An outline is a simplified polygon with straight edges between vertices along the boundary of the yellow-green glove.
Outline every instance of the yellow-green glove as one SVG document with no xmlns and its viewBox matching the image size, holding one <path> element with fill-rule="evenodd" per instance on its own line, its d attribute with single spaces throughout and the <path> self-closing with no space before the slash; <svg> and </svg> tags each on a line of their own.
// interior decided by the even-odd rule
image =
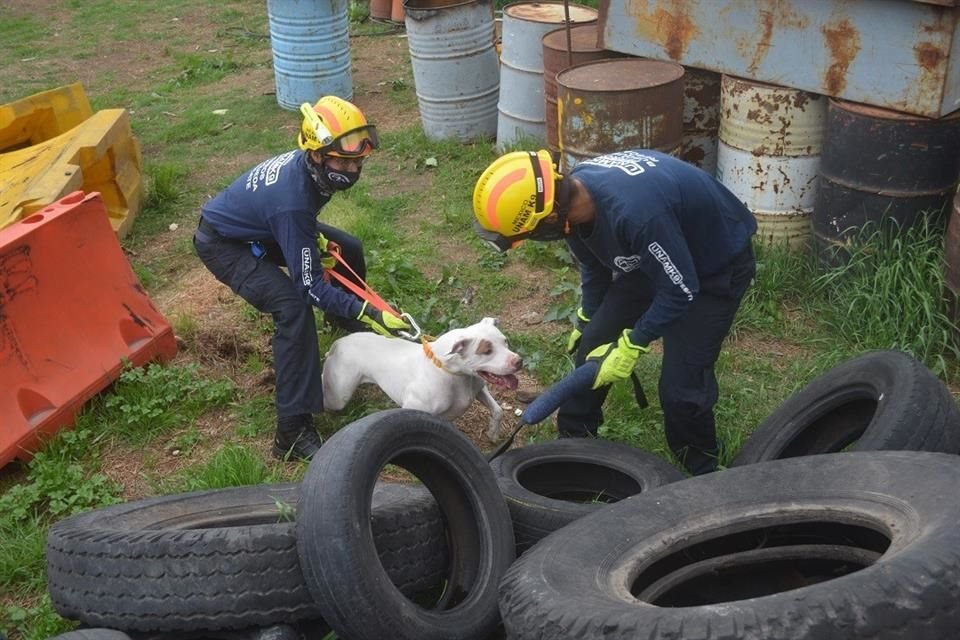
<svg viewBox="0 0 960 640">
<path fill-rule="evenodd" d="M 587 355 L 586 360 L 598 361 L 600 365 L 594 381 L 593 389 L 627 379 L 632 372 L 640 353 L 649 353 L 649 348 L 632 343 L 629 337 L 630 329 L 625 329 L 616 343 L 611 342 L 597 347 Z"/>
<path fill-rule="evenodd" d="M 567 352 L 571 354 L 576 353 L 584 329 L 589 321 L 589 319 L 585 314 L 582 307 L 579 307 L 576 312 L 577 318 L 577 322 L 574 328 L 569 335 L 567 343 Z"/>
<path fill-rule="evenodd" d="M 412 330 L 412 326 L 401 318 L 388 311 L 381 311 L 370 305 L 369 302 L 364 302 L 363 306 L 357 319 L 370 327 L 374 332 L 387 337 L 400 337 L 400 332 Z"/>
<path fill-rule="evenodd" d="M 324 269 L 333 269 L 336 265 L 336 259 L 330 254 L 329 247 L 330 242 L 322 233 L 318 233 L 316 242 L 318 250 L 321 255 L 321 264 Z"/>
</svg>

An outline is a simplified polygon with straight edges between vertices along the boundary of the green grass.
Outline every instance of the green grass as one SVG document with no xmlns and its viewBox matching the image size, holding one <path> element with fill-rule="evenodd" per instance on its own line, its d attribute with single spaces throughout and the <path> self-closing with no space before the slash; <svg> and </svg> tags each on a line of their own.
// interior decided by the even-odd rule
<svg viewBox="0 0 960 640">
<path fill-rule="evenodd" d="M 139 280 L 154 297 L 182 290 L 185 275 L 198 266 L 188 238 L 201 203 L 258 161 L 291 148 L 299 121 L 294 113 L 278 108 L 274 94 L 259 90 L 272 76 L 264 5 L 234 0 L 194 3 L 183 0 L 130 4 L 121 13 L 114 2 L 69 0 L 55 17 L 16 12 L 0 17 L 0 58 L 17 63 L 0 70 L 0 103 L 77 80 L 57 60 L 95 61 L 111 47 L 130 45 L 130 54 L 84 84 L 95 109 L 125 107 L 142 147 L 146 202 L 124 244 Z M 212 299 L 206 308 L 181 310 L 169 317 L 178 336 L 191 346 L 171 364 L 125 370 L 116 383 L 88 404 L 72 430 L 62 431 L 27 465 L 11 465 L 0 477 L 0 629 L 13 640 L 42 640 L 74 626 L 54 612 L 45 593 L 44 542 L 48 526 L 59 518 L 121 500 L 125 487 L 103 467 L 108 452 L 142 453 L 149 492 L 160 494 L 300 479 L 306 465 L 283 465 L 261 454 L 272 435 L 275 418 L 271 390 L 241 383 L 270 370 L 269 353 L 254 348 L 233 358 L 202 352 L 210 315 L 234 313 L 237 340 L 262 345 L 273 331 L 270 318 L 235 300 L 231 304 Z M 565 245 L 528 242 L 508 254 L 493 253 L 470 232 L 472 184 L 496 154 L 492 141 L 463 144 L 428 139 L 421 129 L 409 59 L 399 56 L 373 87 L 396 120 L 382 131 L 382 147 L 365 166 L 359 186 L 334 198 L 322 213 L 323 220 L 359 236 L 365 244 L 369 283 L 381 294 L 415 316 L 430 335 L 490 317 L 532 311 L 542 322 L 531 325 L 519 320 L 506 329 L 512 345 L 541 386 L 557 381 L 573 368 L 564 346 L 579 299 L 577 267 Z M 716 410 L 722 465 L 727 465 L 751 431 L 786 397 L 841 360 L 869 349 L 900 348 L 917 356 L 947 381 L 953 379 L 960 350 L 944 297 L 942 232 L 933 224 L 895 235 L 868 234 L 845 267 L 825 272 L 810 255 L 757 245 L 758 270 L 716 366 L 722 392 Z M 656 350 L 640 359 L 638 371 L 651 406 L 638 409 L 629 384 L 615 386 L 606 405 L 601 436 L 635 445 L 670 460 L 656 389 L 661 360 Z M 368 45 L 403 31 L 367 20 L 362 1 L 349 6 L 355 64 L 372 58 Z M 342 413 L 318 416 L 319 430 L 327 439 L 348 423 L 392 404 L 381 394 L 372 392 L 355 399 Z M 540 309 L 515 293 L 531 275 L 539 284 Z M 550 420 L 523 430 L 528 441 L 550 440 L 555 434 Z M 229 423 L 221 441 L 213 441 L 204 425 L 215 419 Z M 158 463 L 174 450 L 185 463 L 169 473 Z M 322 327 L 319 338 L 322 352 L 341 334 Z M 155 48 L 133 46 L 149 38 L 163 41 Z"/>
<path fill-rule="evenodd" d="M 946 375 L 959 356 L 957 323 L 949 316 L 942 225 L 927 219 L 909 228 L 866 229 L 852 251 L 847 264 L 814 279 L 814 289 L 826 303 L 824 323 L 845 353 L 855 353 L 873 349 L 899 349 L 912 354 L 940 375 Z"/>
<path fill-rule="evenodd" d="M 235 444 L 227 444 L 216 451 L 209 459 L 187 468 L 161 483 L 158 489 L 160 493 L 165 494 L 217 489 L 241 486 L 281 482 L 282 476 L 275 469 L 271 469 L 258 452 L 247 446 Z"/>
</svg>

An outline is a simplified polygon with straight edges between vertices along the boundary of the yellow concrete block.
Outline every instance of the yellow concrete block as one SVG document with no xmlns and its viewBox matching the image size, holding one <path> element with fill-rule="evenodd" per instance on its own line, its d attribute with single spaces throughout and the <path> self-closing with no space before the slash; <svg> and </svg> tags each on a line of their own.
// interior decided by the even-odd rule
<svg viewBox="0 0 960 640">
<path fill-rule="evenodd" d="M 75 83 L 69 85 L 38 93 L 7 104 L 0 105 L 0 153 L 7 152 L 39 143 L 57 136 L 73 128 L 94 114 L 81 84 Z"/>
<path fill-rule="evenodd" d="M 128 113 L 123 109 L 108 109 L 93 113 L 81 86 L 73 84 L 0 106 L 0 229 L 41 209 L 75 190 L 101 193 L 114 231 L 122 238 L 130 229 L 143 203 L 143 189 L 140 146 L 131 130 Z"/>
<path fill-rule="evenodd" d="M 0 229 L 28 216 L 76 190 L 101 192 L 112 226 L 121 238 L 127 233 L 142 205 L 141 149 L 132 134 L 128 113 L 123 109 L 100 110 L 69 131 L 39 144 L 0 155 Z"/>
</svg>

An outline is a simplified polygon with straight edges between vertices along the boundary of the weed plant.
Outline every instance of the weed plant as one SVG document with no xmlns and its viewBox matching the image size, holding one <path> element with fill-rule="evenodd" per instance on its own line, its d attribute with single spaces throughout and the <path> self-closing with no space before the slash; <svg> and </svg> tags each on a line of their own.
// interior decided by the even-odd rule
<svg viewBox="0 0 960 640">
<path fill-rule="evenodd" d="M 223 406 L 233 399 L 234 389 L 232 382 L 211 380 L 200 376 L 197 365 L 169 366 L 152 364 L 141 368 L 129 368 L 120 375 L 120 383 L 112 393 L 102 398 L 99 411 L 95 414 L 87 414 L 87 419 L 95 419 L 98 424 L 110 425 L 107 430 L 124 442 L 133 445 L 145 445 L 161 434 L 183 426 L 193 417 L 218 406 Z M 82 419 L 77 424 L 87 422 Z"/>
<path fill-rule="evenodd" d="M 148 188 L 146 203 L 125 243 L 137 274 L 151 293 L 164 292 L 198 264 L 186 236 L 167 243 L 172 223 L 183 229 L 196 224 L 199 206 L 254 162 L 293 148 L 298 118 L 277 107 L 275 96 L 252 87 L 247 80 L 271 65 L 266 14 L 261 5 L 224 0 L 204 5 L 178 0 L 139 4 L 123 13 L 104 0 L 70 0 L 59 11 L 71 38 L 54 38 L 54 21 L 23 13 L 0 18 L 0 57 L 18 62 L 24 70 L 0 84 L 0 103 L 75 80 L 58 72 L 57 59 L 92 59 L 128 40 L 164 39 L 155 59 L 130 65 L 150 67 L 146 76 L 132 81 L 127 69 L 108 69 L 85 86 L 96 108 L 126 107 L 142 147 Z M 523 356 L 527 371 L 544 387 L 569 373 L 574 365 L 564 346 L 579 299 L 577 267 L 564 244 L 527 242 L 507 255 L 493 252 L 470 231 L 472 185 L 497 152 L 490 140 L 465 143 L 430 140 L 413 120 L 381 131 L 382 146 L 365 166 L 363 181 L 325 206 L 321 219 L 358 236 L 366 246 L 369 284 L 379 293 L 412 313 L 431 335 L 511 310 L 520 278 L 538 278 L 548 302 L 534 311 L 544 322 L 534 327 L 517 324 L 509 328 L 510 345 Z M 157 494 L 297 479 L 306 467 L 274 464 L 262 451 L 275 422 L 272 394 L 259 390 L 242 399 L 234 385 L 203 366 L 173 364 L 126 370 L 114 386 L 90 403 L 72 430 L 60 432 L 29 464 L 19 466 L 0 481 L 0 630 L 13 640 L 44 640 L 74 625 L 53 613 L 46 591 L 43 551 L 48 526 L 58 518 L 118 501 L 123 489 L 104 472 L 101 462 L 106 448 L 152 451 L 160 446 L 213 453 L 169 476 L 148 479 Z M 898 348 L 910 351 L 946 379 L 960 354 L 944 299 L 942 231 L 933 224 L 890 235 L 869 234 L 842 268 L 823 272 L 808 253 L 757 244 L 757 272 L 716 366 L 722 394 L 715 409 L 724 467 L 751 432 L 785 398 L 838 361 L 867 349 Z M 670 460 L 656 388 L 661 365 L 657 346 L 637 366 L 650 406 L 640 410 L 629 384 L 615 385 L 607 400 L 600 436 L 632 444 Z M 374 88 L 396 112 L 417 108 L 410 62 L 401 56 Z M 393 405 L 381 392 L 365 391 L 340 414 L 321 414 L 318 429 L 326 439 L 352 421 Z M 365 43 L 403 31 L 367 19 L 363 0 L 349 5 L 351 47 L 361 60 Z M 273 331 L 269 317 L 238 301 L 237 330 L 259 340 Z M 210 444 L 196 420 L 211 411 L 222 411 L 235 426 L 228 442 Z M 216 23 L 211 43 L 193 41 L 201 27 L 182 29 L 180 18 L 197 10 Z M 203 315 L 175 317 L 176 333 L 195 343 Z M 528 443 L 555 438 L 552 419 L 523 430 Z M 270 365 L 253 355 L 238 367 L 247 374 L 264 372 Z M 324 353 L 341 333 L 321 327 L 320 348 Z M 514 148 L 540 147 L 525 139 Z"/>
<path fill-rule="evenodd" d="M 904 229 L 892 223 L 881 228 L 871 224 L 851 243 L 849 259 L 845 265 L 817 276 L 813 281 L 813 289 L 824 301 L 823 322 L 836 343 L 834 349 L 848 355 L 876 349 L 899 349 L 912 354 L 939 375 L 947 375 L 960 354 L 958 327 L 949 314 L 947 284 L 945 278 L 942 223 L 925 216 L 916 224 Z"/>
<path fill-rule="evenodd" d="M 280 482 L 282 477 L 275 468 L 271 469 L 265 462 L 261 453 L 248 446 L 236 444 L 227 444 L 220 448 L 207 460 L 202 463 L 188 467 L 166 482 L 160 485 L 160 494 L 169 494 Z"/>
</svg>

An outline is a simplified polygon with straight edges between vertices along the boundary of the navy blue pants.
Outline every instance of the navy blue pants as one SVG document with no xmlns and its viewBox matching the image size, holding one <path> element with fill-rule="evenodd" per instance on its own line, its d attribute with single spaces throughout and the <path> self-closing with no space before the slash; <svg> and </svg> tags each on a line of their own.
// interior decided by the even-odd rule
<svg viewBox="0 0 960 640">
<path fill-rule="evenodd" d="M 259 259 L 254 257 L 249 244 L 225 239 L 200 228 L 194 238 L 194 246 L 199 258 L 216 278 L 259 311 L 272 315 L 275 331 L 271 339 L 276 377 L 275 405 L 278 417 L 320 413 L 323 409 L 322 382 L 322 367 L 313 308 L 282 268 L 282 255 L 272 252 Z M 362 243 L 352 235 L 328 225 L 318 224 L 320 231 L 329 239 L 340 244 L 343 257 L 361 279 L 366 277 Z M 345 270 L 344 275 L 353 279 Z"/>
<path fill-rule="evenodd" d="M 728 333 L 745 292 L 755 273 L 755 262 L 751 246 L 737 257 L 732 264 L 719 273 L 702 279 L 700 292 L 686 314 L 662 336 L 663 358 L 658 390 L 663 413 L 666 440 L 672 451 L 692 474 L 701 474 L 715 470 L 719 452 L 713 410 L 718 398 L 718 386 L 714 370 L 723 340 Z M 617 340 L 624 328 L 632 328 L 651 304 L 654 294 L 653 283 L 643 274 L 635 272 L 617 277 L 585 328 L 576 357 L 576 365 L 583 364 L 587 354 L 597 346 Z M 602 406 L 609 390 L 609 385 L 596 390 L 587 389 L 571 396 L 558 410 L 557 425 L 560 437 L 594 437 L 603 421 Z"/>
</svg>

